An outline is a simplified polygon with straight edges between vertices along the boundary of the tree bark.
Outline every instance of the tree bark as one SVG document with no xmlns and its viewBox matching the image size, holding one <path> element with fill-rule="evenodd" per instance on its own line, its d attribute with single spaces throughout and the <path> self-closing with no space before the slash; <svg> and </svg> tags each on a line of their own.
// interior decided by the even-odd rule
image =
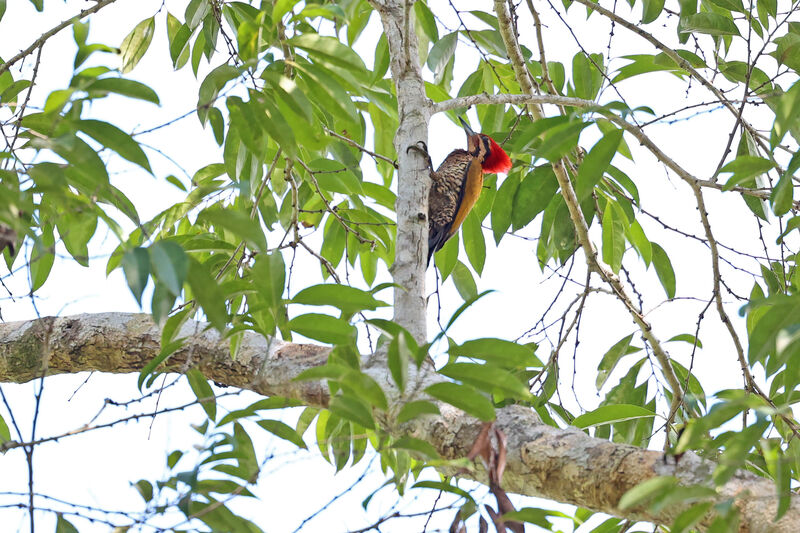
<svg viewBox="0 0 800 533">
<path fill-rule="evenodd" d="M 496 423 L 507 436 L 508 455 L 503 485 L 507 491 L 581 506 L 630 519 L 669 524 L 683 508 L 673 506 L 656 512 L 645 508 L 621 510 L 618 503 L 623 494 L 640 483 L 659 475 L 674 475 L 682 485 L 712 486 L 711 477 L 715 464 L 688 452 L 677 464 L 664 462 L 662 453 L 596 439 L 574 428 L 561 429 L 542 424 L 532 410 L 518 405 L 498 409 Z M 0 382 L 25 382 L 40 376 L 88 371 L 123 373 L 136 372 L 160 352 L 160 330 L 146 314 L 105 313 L 0 324 Z M 325 382 L 292 381 L 302 371 L 325 363 L 330 348 L 268 340 L 253 333 L 246 333 L 235 361 L 230 355 L 228 341 L 204 324 L 189 321 L 178 335 L 187 338 L 186 344 L 167 361 L 167 370 L 181 370 L 191 366 L 200 369 L 208 379 L 271 396 L 283 396 L 324 408 L 330 396 Z M 777 524 L 772 521 L 778 504 L 773 482 L 742 470 L 717 490 L 720 500 L 732 498 L 741 513 L 740 532 L 759 533 L 800 531 L 800 497 L 792 496 L 790 508 Z M 439 404 L 441 416 L 426 416 L 403 425 L 386 428 L 396 435 L 407 434 L 430 442 L 445 459 L 465 458 L 483 423 L 446 404 Z M 372 376 L 380 383 L 390 382 L 387 368 L 376 365 L 369 371 L 384 373 Z M 479 481 L 486 482 L 485 472 L 477 468 L 469 474 Z M 707 517 L 704 526 L 708 526 L 712 517 Z"/>
<path fill-rule="evenodd" d="M 425 278 L 428 234 L 428 195 L 430 184 L 429 172 L 422 157 L 415 151 L 408 152 L 407 147 L 428 139 L 428 125 L 431 114 L 431 104 L 427 97 L 419 63 L 418 43 L 414 27 L 412 2 L 393 0 L 372 0 L 371 4 L 380 14 L 390 53 L 390 65 L 397 96 L 399 123 L 394 142 L 398 158 L 398 193 L 396 205 L 397 233 L 394 264 L 391 269 L 393 280 L 399 287 L 394 292 L 394 321 L 408 330 L 419 344 L 427 342 L 426 317 Z"/>
</svg>

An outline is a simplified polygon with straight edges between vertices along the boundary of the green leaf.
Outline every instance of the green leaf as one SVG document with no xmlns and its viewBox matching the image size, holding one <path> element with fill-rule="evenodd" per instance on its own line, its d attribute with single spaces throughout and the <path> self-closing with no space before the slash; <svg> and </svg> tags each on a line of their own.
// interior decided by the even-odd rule
<svg viewBox="0 0 800 533">
<path fill-rule="evenodd" d="M 579 135 L 590 123 L 580 121 L 570 121 L 570 122 L 554 127 L 547 131 L 541 144 L 534 151 L 535 155 L 552 162 L 558 161 L 562 157 L 568 152 L 576 147 Z"/>
<path fill-rule="evenodd" d="M 652 247 L 651 243 L 647 238 L 641 226 L 638 221 L 634 219 L 630 225 L 626 229 L 625 233 L 627 238 L 644 262 L 647 267 L 649 267 L 652 261 Z"/>
<path fill-rule="evenodd" d="M 373 72 L 373 81 L 381 80 L 388 70 L 390 62 L 390 57 L 388 47 L 388 43 L 385 34 L 382 33 L 378 41 L 375 53 Z M 415 8 L 421 4 L 421 2 L 415 3 Z"/>
<path fill-rule="evenodd" d="M 438 78 L 444 70 L 447 64 L 453 57 L 456 49 L 457 43 L 458 32 L 454 32 L 444 36 L 435 42 L 429 53 L 427 61 L 427 66 L 435 75 Z"/>
<path fill-rule="evenodd" d="M 228 319 L 228 313 L 226 307 L 226 297 L 216 280 L 211 276 L 208 266 L 190 257 L 190 261 L 187 279 L 193 295 L 203 309 L 209 321 L 218 331 L 223 332 Z"/>
<path fill-rule="evenodd" d="M 397 415 L 397 422 L 401 424 L 414 419 L 422 415 L 441 415 L 437 405 L 429 401 L 419 400 L 417 401 L 412 401 L 404 404 Z"/>
<path fill-rule="evenodd" d="M 442 248 L 434 254 L 434 261 L 442 276 L 444 282 L 453 271 L 458 263 L 459 243 L 460 241 L 459 232 L 456 232 L 445 244 Z"/>
<path fill-rule="evenodd" d="M 602 73 L 599 69 L 603 69 L 603 56 L 595 53 L 587 56 L 582 50 L 573 57 L 572 65 L 573 69 L 572 73 L 575 95 L 586 100 L 593 100 L 598 94 L 603 82 L 603 77 Z"/>
<path fill-rule="evenodd" d="M 288 43 L 301 49 L 307 51 L 312 58 L 316 58 L 333 65 L 345 68 L 354 73 L 366 73 L 366 68 L 361 58 L 352 48 L 347 46 L 334 37 L 320 35 L 316 33 L 304 33 L 288 39 Z"/>
<path fill-rule="evenodd" d="M 233 79 L 238 78 L 241 73 L 241 69 L 224 63 L 212 70 L 203 80 L 200 86 L 199 91 L 197 107 L 197 113 L 202 125 L 205 125 L 208 115 L 210 107 L 214 104 L 220 92 L 227 83 Z"/>
<path fill-rule="evenodd" d="M 492 206 L 491 217 L 491 224 L 495 243 L 498 244 L 511 224 L 513 204 L 520 182 L 515 173 L 513 176 L 506 177 L 498 189 Z"/>
<path fill-rule="evenodd" d="M 155 29 L 155 20 L 153 16 L 149 18 L 141 21 L 123 40 L 120 46 L 120 52 L 122 59 L 122 73 L 124 74 L 131 71 L 138 63 L 149 47 L 153 37 Z"/>
<path fill-rule="evenodd" d="M 460 356 L 483 360 L 496 365 L 501 365 L 513 369 L 518 369 L 542 366 L 542 362 L 535 356 L 534 350 L 531 346 L 518 344 L 510 341 L 494 338 L 483 338 L 466 341 L 459 346 L 450 347 L 450 355 Z"/>
<path fill-rule="evenodd" d="M 558 189 L 558 183 L 551 165 L 542 165 L 537 167 L 520 181 L 513 200 L 513 208 L 511 214 L 512 227 L 515 231 L 528 225 L 538 214 L 544 210 Z"/>
<path fill-rule="evenodd" d="M 173 308 L 175 303 L 176 297 L 164 284 L 157 280 L 154 282 L 154 288 L 151 303 L 151 312 L 154 320 L 159 326 L 163 326 L 166 319 Z"/>
<path fill-rule="evenodd" d="M 763 174 L 773 168 L 773 164 L 768 160 L 760 157 L 747 155 L 741 155 L 721 168 L 719 172 L 730 172 L 734 174 L 726 183 L 724 189 L 729 190 L 734 186 L 739 185 L 753 177 Z"/>
<path fill-rule="evenodd" d="M 627 491 L 622 497 L 619 502 L 619 508 L 623 510 L 639 506 L 670 489 L 677 484 L 677 478 L 670 476 L 659 476 L 648 480 Z"/>
<path fill-rule="evenodd" d="M 257 421 L 257 424 L 267 431 L 280 438 L 288 441 L 303 449 L 308 449 L 300 434 L 288 425 L 280 421 L 267 419 Z"/>
<path fill-rule="evenodd" d="M 606 352 L 598 366 L 598 370 L 596 380 L 596 388 L 600 390 L 619 361 L 623 356 L 629 353 L 629 348 L 634 334 L 630 334 L 617 342 Z"/>
<path fill-rule="evenodd" d="M 619 273 L 625 249 L 625 225 L 622 218 L 624 214 L 620 215 L 616 208 L 616 204 L 609 200 L 606 204 L 606 208 L 603 215 L 602 228 L 602 253 L 603 259 L 611 268 L 614 273 Z"/>
<path fill-rule="evenodd" d="M 282 297 L 285 286 L 285 281 L 286 277 L 284 260 L 280 252 L 276 252 L 269 254 L 259 254 L 252 268 L 252 276 L 254 284 L 259 294 L 270 308 L 277 311 L 281 306 L 283 302 Z"/>
<path fill-rule="evenodd" d="M 339 284 L 320 284 L 308 287 L 302 290 L 292 299 L 293 303 L 308 305 L 327 305 L 336 307 L 342 311 L 343 316 L 350 316 L 358 311 L 371 310 L 390 305 L 385 302 L 375 299 L 371 293 L 350 286 Z"/>
<path fill-rule="evenodd" d="M 137 247 L 125 252 L 122 259 L 121 264 L 126 277 L 127 283 L 138 303 L 141 307 L 141 298 L 149 277 L 150 271 L 150 262 L 148 249 Z"/>
<path fill-rule="evenodd" d="M 2 416 L 0 416 L 0 444 L 11 440 L 10 431 L 8 426 Z M 436 411 L 438 414 L 438 409 Z M 427 403 L 429 402 L 424 402 Z"/>
<path fill-rule="evenodd" d="M 793 201 L 793 175 L 786 171 L 780 178 L 770 195 L 770 201 L 773 211 L 777 217 L 785 214 L 791 209 Z M 796 153 L 793 158 L 797 156 Z"/>
<path fill-rule="evenodd" d="M 695 504 L 679 514 L 673 523 L 671 530 L 672 533 L 686 533 L 704 517 L 707 515 L 713 505 L 713 501 L 708 501 Z"/>
<path fill-rule="evenodd" d="M 465 218 L 462 228 L 463 244 L 470 263 L 479 276 L 484 268 L 486 256 L 486 247 L 483 232 L 481 227 L 481 223 L 474 209 Z"/>
<path fill-rule="evenodd" d="M 5 103 L 14 102 L 18 94 L 29 87 L 31 84 L 30 80 L 18 80 L 13 83 L 7 88 L 3 89 L 0 88 L 0 103 Z"/>
<path fill-rule="evenodd" d="M 375 421 L 369 408 L 362 402 L 354 398 L 339 395 L 332 398 L 328 406 L 329 410 L 343 418 L 354 422 L 368 429 L 376 429 Z"/>
<path fill-rule="evenodd" d="M 66 519 L 65 519 L 61 513 L 57 513 L 57 519 L 55 533 L 79 533 L 77 528 L 71 523 Z"/>
<path fill-rule="evenodd" d="M 646 24 L 655 21 L 658 17 L 664 8 L 665 0 L 643 0 L 644 9 L 643 10 L 642 20 L 642 24 Z"/>
<path fill-rule="evenodd" d="M 258 252 L 264 252 L 267 248 L 266 239 L 263 231 L 257 220 L 252 219 L 246 214 L 233 208 L 221 209 L 214 207 L 202 211 L 198 217 L 198 221 L 208 222 L 216 228 L 224 228 L 254 247 Z"/>
<path fill-rule="evenodd" d="M 331 344 L 345 344 L 351 342 L 355 339 L 356 333 L 353 327 L 347 322 L 328 315 L 310 313 L 297 316 L 289 321 L 288 326 L 291 330 L 311 339 Z"/>
<path fill-rule="evenodd" d="M 479 389 L 489 393 L 503 393 L 509 395 L 513 398 L 525 398 L 529 396 L 528 388 L 512 373 L 501 368 L 487 364 L 465 363 L 449 363 L 439 370 L 439 373 L 451 378 L 474 386 Z"/>
<path fill-rule="evenodd" d="M 695 32 L 718 36 L 729 35 L 741 35 L 733 21 L 729 18 L 719 14 L 705 12 L 707 13 L 696 13 L 681 19 L 682 27 L 681 33 L 686 33 Z"/>
<path fill-rule="evenodd" d="M 189 46 L 189 39 L 191 36 L 191 31 L 187 25 L 182 23 L 174 16 L 167 11 L 167 32 L 169 44 L 169 49 L 170 57 L 173 63 L 173 67 L 177 69 L 182 67 L 185 62 L 188 58 Z"/>
<path fill-rule="evenodd" d="M 573 421 L 573 425 L 579 428 L 583 429 L 594 426 L 619 422 L 634 419 L 652 417 L 657 415 L 651 410 L 638 405 L 624 404 L 615 404 L 613 405 L 605 405 L 577 417 Z"/>
<path fill-rule="evenodd" d="M 77 127 L 82 131 L 87 134 L 102 145 L 116 152 L 122 157 L 140 166 L 152 174 L 152 170 L 146 155 L 139 144 L 127 133 L 113 125 L 99 120 L 80 120 Z"/>
<path fill-rule="evenodd" d="M 393 442 L 390 447 L 394 449 L 401 449 L 421 455 L 423 459 L 439 459 L 440 456 L 436 449 L 429 442 L 409 436 L 403 436 Z"/>
<path fill-rule="evenodd" d="M 743 5 L 742 0 L 708 0 L 713 4 L 720 7 L 725 10 L 730 11 L 734 11 L 738 12 L 745 13 L 745 10 Z"/>
<path fill-rule="evenodd" d="M 197 368 L 193 368 L 186 371 L 186 376 L 189 382 L 191 388 L 211 422 L 216 419 L 216 397 L 205 376 Z"/>
<path fill-rule="evenodd" d="M 685 342 L 697 347 L 702 348 L 702 344 L 698 338 L 691 334 L 678 334 L 667 340 L 666 342 L 679 341 Z"/>
<path fill-rule="evenodd" d="M 408 365 L 413 356 L 405 333 L 401 332 L 392 339 L 389 345 L 387 357 L 387 363 L 392 377 L 401 393 L 404 391 L 408 375 Z"/>
<path fill-rule="evenodd" d="M 327 364 L 315 367 L 309 368 L 303 371 L 294 378 L 295 381 L 302 381 L 326 379 L 341 380 L 351 369 L 345 365 L 333 363 L 329 361 Z"/>
<path fill-rule="evenodd" d="M 776 340 L 782 331 L 794 333 L 793 326 L 800 322 L 800 296 L 795 295 L 791 296 L 777 296 L 764 301 L 761 306 L 756 307 L 748 312 L 752 313 L 762 308 L 766 310 L 755 324 L 751 333 L 748 349 L 748 354 L 750 362 L 762 361 L 766 355 L 775 353 L 777 349 Z M 787 341 L 792 339 L 788 337 Z"/>
<path fill-rule="evenodd" d="M 383 391 L 376 381 L 366 374 L 348 367 L 347 370 L 339 380 L 338 380 L 343 389 L 351 391 L 353 396 L 358 398 L 372 407 L 376 407 L 382 410 L 388 409 L 388 405 L 386 397 Z"/>
<path fill-rule="evenodd" d="M 34 292 L 40 288 L 46 281 L 52 268 L 55 257 L 55 242 L 52 225 L 43 225 L 41 235 L 34 239 L 34 243 L 31 251 L 29 264 L 32 284 L 31 291 Z"/>
<path fill-rule="evenodd" d="M 411 488 L 426 488 L 438 491 L 446 492 L 464 498 L 469 501 L 474 501 L 470 493 L 458 487 L 446 482 L 438 481 L 421 481 L 414 484 Z"/>
<path fill-rule="evenodd" d="M 108 92 L 143 100 L 156 104 L 160 104 L 158 96 L 153 89 L 142 83 L 130 79 L 108 77 L 96 80 L 86 90 L 93 91 Z"/>
<path fill-rule="evenodd" d="M 770 106 L 775 114 L 775 119 L 770 138 L 770 144 L 772 148 L 776 147 L 782 140 L 787 132 L 796 127 L 798 117 L 800 116 L 800 82 L 795 82 L 790 89 L 783 94 L 771 101 Z"/>
<path fill-rule="evenodd" d="M 674 298 L 676 293 L 676 277 L 670 259 L 662 247 L 656 243 L 652 241 L 653 263 L 658 277 L 669 299 Z"/>
<path fill-rule="evenodd" d="M 578 202 L 582 203 L 585 199 L 589 197 L 595 186 L 599 183 L 616 153 L 619 146 L 622 140 L 623 130 L 615 129 L 604 135 L 592 148 L 586 155 L 578 170 L 575 186 L 575 191 L 578 198 Z"/>
<path fill-rule="evenodd" d="M 475 297 L 478 293 L 476 284 L 469 270 L 462 262 L 458 261 L 452 273 L 453 280 L 456 288 L 460 296 L 466 301 Z"/>
<path fill-rule="evenodd" d="M 172 295 L 177 296 L 181 293 L 188 271 L 188 257 L 182 247 L 173 241 L 158 241 L 149 248 L 151 266 L 156 278 L 168 288 Z"/>
<path fill-rule="evenodd" d="M 277 0 L 274 4 L 272 11 L 272 19 L 277 22 L 279 20 L 287 13 L 292 10 L 294 6 L 298 3 L 298 0 Z"/>
<path fill-rule="evenodd" d="M 495 412 L 492 403 L 483 395 L 479 393 L 472 387 L 448 382 L 442 382 L 429 386 L 424 391 L 439 400 L 452 405 L 460 409 L 466 413 L 479 419 L 485 421 L 491 421 L 495 419 Z"/>
<path fill-rule="evenodd" d="M 439 39 L 438 28 L 433 14 L 424 1 L 419 1 L 414 3 L 414 7 L 416 18 L 428 39 L 432 42 L 436 43 Z"/>
</svg>

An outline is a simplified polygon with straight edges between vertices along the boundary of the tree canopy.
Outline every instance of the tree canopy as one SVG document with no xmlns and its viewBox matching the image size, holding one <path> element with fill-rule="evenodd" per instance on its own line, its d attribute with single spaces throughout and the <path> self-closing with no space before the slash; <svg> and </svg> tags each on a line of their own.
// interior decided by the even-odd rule
<svg viewBox="0 0 800 533">
<path fill-rule="evenodd" d="M 766 0 L 493 1 L 476 3 L 393 0 L 127 2 L 0 2 L 0 34 L 16 36 L 0 49 L 0 247 L 5 265 L 0 305 L 8 323 L 0 324 L 0 383 L 35 383 L 30 417 L 0 389 L 0 462 L 28 467 L 24 490 L 0 492 L 2 513 L 23 509 L 31 531 L 45 523 L 67 532 L 97 524 L 122 530 L 270 531 L 270 518 L 250 504 L 272 465 L 293 452 L 320 456 L 345 477 L 359 465 L 382 480 L 357 507 L 336 498 L 319 510 L 295 501 L 305 518 L 296 530 L 313 530 L 318 512 L 359 516 L 358 530 L 481 530 L 602 531 L 800 531 L 800 429 L 793 410 L 800 397 L 800 218 L 794 194 L 800 162 L 800 21 L 797 2 Z M 142 498 L 135 513 L 56 499 L 37 489 L 34 458 L 44 446 L 57 448 L 77 439 L 91 449 L 93 434 L 183 411 L 193 413 L 194 443 L 162 451 L 168 467 L 161 478 L 130 479 Z M 427 140 L 435 163 L 467 141 L 455 133 L 459 116 L 498 142 L 513 160 L 508 175 L 488 174 L 476 206 L 426 270 L 429 172 L 421 155 L 407 148 Z M 93 378 L 111 418 L 88 413 L 79 428 L 36 427 L 48 376 L 88 371 L 134 375 L 137 396 L 117 399 Z M 127 292 L 80 308 L 92 314 L 69 316 L 69 301 L 113 285 Z M 175 390 L 188 384 L 193 396 L 188 401 Z"/>
</svg>

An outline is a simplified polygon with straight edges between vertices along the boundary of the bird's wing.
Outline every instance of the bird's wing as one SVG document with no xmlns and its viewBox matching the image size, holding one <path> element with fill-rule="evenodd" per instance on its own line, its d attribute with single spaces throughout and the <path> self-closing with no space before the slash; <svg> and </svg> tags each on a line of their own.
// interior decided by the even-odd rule
<svg viewBox="0 0 800 533">
<path fill-rule="evenodd" d="M 473 157 L 465 171 L 465 176 L 463 180 L 456 209 L 455 215 L 447 231 L 448 238 L 452 236 L 458 229 L 480 196 L 483 184 L 483 174 L 481 164 Z"/>
<path fill-rule="evenodd" d="M 482 186 L 482 170 L 480 165 L 472 155 L 463 150 L 454 150 L 445 159 L 434 174 L 429 199 L 429 250 L 428 263 L 436 251 L 442 248 L 446 242 L 458 229 L 480 194 Z"/>
</svg>

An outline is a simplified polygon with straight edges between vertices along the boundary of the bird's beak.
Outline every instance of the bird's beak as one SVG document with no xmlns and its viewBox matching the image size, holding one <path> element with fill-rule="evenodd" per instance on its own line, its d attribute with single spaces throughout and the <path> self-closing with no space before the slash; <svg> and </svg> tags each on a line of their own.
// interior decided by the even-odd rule
<svg viewBox="0 0 800 533">
<path fill-rule="evenodd" d="M 468 136 L 470 136 L 470 137 L 475 135 L 475 133 L 471 128 L 467 122 L 461 117 L 459 115 L 459 120 Z"/>
</svg>

